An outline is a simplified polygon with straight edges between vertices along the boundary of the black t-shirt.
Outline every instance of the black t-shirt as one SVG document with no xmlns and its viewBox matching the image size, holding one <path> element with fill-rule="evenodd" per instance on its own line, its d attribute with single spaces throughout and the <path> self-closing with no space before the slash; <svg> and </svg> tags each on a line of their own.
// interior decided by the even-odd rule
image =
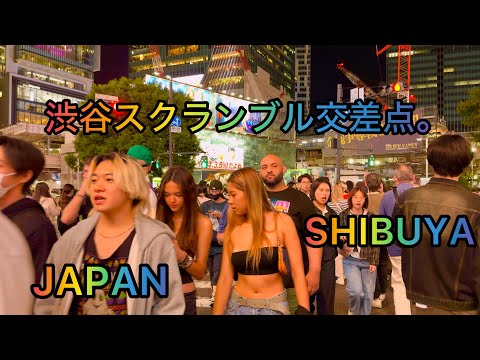
<svg viewBox="0 0 480 360">
<path fill-rule="evenodd" d="M 88 218 L 88 215 L 91 210 L 92 210 L 93 206 L 89 196 L 87 194 L 83 201 L 81 207 L 79 211 L 79 216 L 81 216 L 81 220 Z"/>
<path fill-rule="evenodd" d="M 309 265 L 308 256 L 305 240 L 305 229 L 304 224 L 307 217 L 317 214 L 316 208 L 307 195 L 298 190 L 291 188 L 286 188 L 285 190 L 274 192 L 267 191 L 267 194 L 274 208 L 278 211 L 289 214 L 292 218 L 295 224 L 301 245 L 305 274 L 308 272 Z M 293 284 L 286 284 L 286 287 L 293 287 Z"/>
<path fill-rule="evenodd" d="M 84 287 L 85 280 L 84 275 L 84 264 L 97 265 L 104 265 L 108 267 L 111 273 L 110 282 L 102 289 L 95 289 L 95 298 L 87 298 L 83 296 L 74 296 L 69 315 L 127 315 L 127 294 L 125 290 L 120 290 L 118 297 L 112 298 L 108 296 L 114 278 L 118 269 L 119 265 L 128 264 L 128 258 L 133 240 L 136 233 L 134 228 L 125 240 L 114 252 L 110 257 L 103 259 L 98 257 L 95 241 L 95 230 L 94 228 L 85 242 L 84 249 L 83 264 L 79 274 L 81 279 L 82 287 Z"/>
</svg>

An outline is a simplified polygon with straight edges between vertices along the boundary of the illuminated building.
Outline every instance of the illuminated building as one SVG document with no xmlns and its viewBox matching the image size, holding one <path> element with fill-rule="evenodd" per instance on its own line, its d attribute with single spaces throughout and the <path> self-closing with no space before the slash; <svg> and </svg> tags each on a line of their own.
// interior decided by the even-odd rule
<svg viewBox="0 0 480 360">
<path fill-rule="evenodd" d="M 52 177 L 59 180 L 59 172 L 65 165 L 61 155 L 67 152 L 74 152 L 72 143 L 69 149 L 63 149 L 69 141 L 65 138 L 71 134 L 67 132 L 49 136 L 43 131 L 49 119 L 44 113 L 46 109 L 46 102 L 50 100 L 57 102 L 68 99 L 75 103 L 83 102 L 86 94 L 90 92 L 93 83 L 94 73 L 99 67 L 97 46 L 89 45 L 0 45 L 0 129 L 4 135 L 19 137 L 35 144 L 44 152 L 46 159 L 45 172 Z"/>
<path fill-rule="evenodd" d="M 210 87 L 215 91 L 224 91 L 254 99 L 268 101 L 274 93 L 276 97 L 281 97 L 283 92 L 288 98 L 295 99 L 295 47 L 291 45 L 158 45 L 159 54 L 165 74 L 185 83 L 184 77 L 197 77 L 197 83 L 201 83 L 206 88 Z M 154 65 L 152 60 L 156 55 L 149 45 L 129 45 L 129 73 L 130 79 L 154 74 Z"/>
<path fill-rule="evenodd" d="M 410 93 L 416 97 L 416 108 L 436 107 L 438 118 L 444 120 L 448 129 L 457 133 L 467 133 L 473 131 L 479 131 L 480 127 L 469 127 L 463 124 L 463 118 L 456 111 L 459 102 L 468 98 L 468 90 L 480 86 L 480 45 L 411 45 L 410 68 Z M 387 83 L 397 80 L 397 55 L 398 46 L 392 46 L 387 51 Z"/>
</svg>

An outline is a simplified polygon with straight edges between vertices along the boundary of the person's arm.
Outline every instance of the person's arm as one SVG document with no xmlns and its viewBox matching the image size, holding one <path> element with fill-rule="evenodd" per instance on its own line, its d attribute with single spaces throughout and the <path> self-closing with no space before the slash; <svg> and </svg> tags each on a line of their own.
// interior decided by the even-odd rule
<svg viewBox="0 0 480 360">
<path fill-rule="evenodd" d="M 306 273 L 306 277 L 308 288 L 309 294 L 312 295 L 318 291 L 320 284 L 320 278 L 321 266 L 323 251 L 323 247 L 317 248 L 312 247 L 307 245 L 306 247 L 308 256 L 309 263 L 308 272 Z M 304 205 L 302 205 L 302 223 L 304 227 L 306 218 L 312 215 L 317 215 L 316 207 L 310 199 L 305 195 L 306 200 Z M 300 241 L 304 241 L 301 238 Z"/>
<path fill-rule="evenodd" d="M 65 224 L 69 225 L 75 222 L 75 220 L 79 217 L 79 213 L 82 206 L 87 195 L 87 186 L 88 180 L 87 182 L 88 175 L 84 175 L 82 185 L 78 191 L 71 200 L 62 211 L 60 221 Z"/>
<path fill-rule="evenodd" d="M 205 276 L 207 268 L 207 263 L 209 252 L 213 231 L 213 226 L 210 220 L 205 215 L 201 215 L 200 221 L 198 223 L 198 242 L 196 255 L 192 263 L 185 270 L 197 280 L 202 280 Z M 180 249 L 176 240 L 174 242 L 177 256 L 177 260 L 180 264 L 187 258 L 187 254 L 184 250 Z"/>
<path fill-rule="evenodd" d="M 231 262 L 231 255 L 232 247 L 230 239 L 225 239 L 223 252 L 222 256 L 220 273 L 216 289 L 212 314 L 215 315 L 224 315 L 228 302 L 232 288 L 233 281 L 234 275 L 234 271 L 233 266 Z"/>
<path fill-rule="evenodd" d="M 79 213 L 82 206 L 84 200 L 87 195 L 83 195 L 77 193 L 62 211 L 60 221 L 65 224 L 69 225 L 75 222 L 75 220 L 79 217 Z"/>
<path fill-rule="evenodd" d="M 282 213 L 279 216 L 279 226 L 284 242 L 286 248 L 291 269 L 291 275 L 293 280 L 298 303 L 301 306 L 310 311 L 309 292 L 307 285 L 307 280 L 304 271 L 301 246 L 300 245 L 300 240 L 297 233 L 295 225 L 291 217 Z"/>
<path fill-rule="evenodd" d="M 159 235 L 166 238 L 161 241 L 155 242 L 155 246 L 159 246 L 158 249 L 152 248 L 150 253 L 160 257 L 155 262 L 168 265 L 168 296 L 160 298 L 156 295 L 154 305 L 151 312 L 151 315 L 183 315 L 185 311 L 185 300 L 182 285 L 181 276 L 179 270 L 177 259 L 174 248 L 168 246 L 168 250 L 165 254 L 165 246 L 160 246 L 158 244 L 164 244 L 171 239 L 165 235 Z M 155 266 L 152 262 L 150 267 L 155 268 Z"/>
<path fill-rule="evenodd" d="M 227 225 L 228 207 L 228 202 L 227 204 L 224 208 L 221 214 L 221 217 L 219 221 L 219 227 L 217 233 L 217 242 L 221 245 L 222 245 L 224 240 L 225 234 L 225 230 Z"/>
</svg>

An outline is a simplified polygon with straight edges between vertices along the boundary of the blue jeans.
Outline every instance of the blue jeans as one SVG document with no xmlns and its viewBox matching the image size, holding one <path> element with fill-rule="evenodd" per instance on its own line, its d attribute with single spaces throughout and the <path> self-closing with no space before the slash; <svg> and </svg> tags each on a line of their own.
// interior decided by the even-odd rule
<svg viewBox="0 0 480 360">
<path fill-rule="evenodd" d="M 347 280 L 347 286 L 346 286 L 349 299 L 349 304 L 350 310 L 353 315 L 370 315 L 372 303 L 374 295 L 376 280 L 376 269 L 374 272 L 370 272 L 370 261 L 358 259 L 350 256 L 343 258 L 343 267 L 345 276 Z"/>
<path fill-rule="evenodd" d="M 208 269 L 209 269 L 211 284 L 212 286 L 216 286 L 218 282 L 219 275 L 221 266 L 222 254 L 223 253 L 219 253 L 214 255 L 209 255 L 207 262 Z"/>
<path fill-rule="evenodd" d="M 286 290 L 279 294 L 267 299 L 247 299 L 238 295 L 233 288 L 231 295 L 229 299 L 225 313 L 225 315 L 278 315 L 289 314 L 289 310 L 287 298 L 287 292 Z M 261 303 L 261 302 L 273 304 L 275 307 L 282 308 L 282 311 L 272 309 L 268 308 L 259 307 L 255 306 L 255 303 Z M 249 301 L 254 302 L 251 307 L 242 303 L 248 303 Z"/>
</svg>

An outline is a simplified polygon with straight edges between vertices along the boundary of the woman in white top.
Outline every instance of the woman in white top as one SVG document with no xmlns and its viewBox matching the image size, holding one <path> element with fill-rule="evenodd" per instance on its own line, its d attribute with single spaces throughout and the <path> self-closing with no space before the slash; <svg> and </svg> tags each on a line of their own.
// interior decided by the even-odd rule
<svg viewBox="0 0 480 360">
<path fill-rule="evenodd" d="M 56 217 L 61 213 L 61 208 L 51 196 L 48 184 L 42 182 L 37 183 L 33 197 L 33 199 L 39 202 L 45 211 L 47 216 L 56 228 Z"/>
</svg>

